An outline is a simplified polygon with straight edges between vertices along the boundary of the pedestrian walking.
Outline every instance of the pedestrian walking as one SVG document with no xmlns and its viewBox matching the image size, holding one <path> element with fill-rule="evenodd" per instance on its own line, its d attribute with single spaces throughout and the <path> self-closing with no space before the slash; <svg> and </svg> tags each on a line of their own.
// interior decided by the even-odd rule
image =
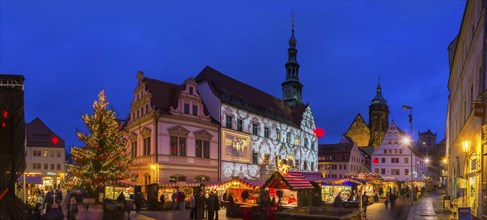
<svg viewBox="0 0 487 220">
<path fill-rule="evenodd" d="M 386 198 L 384 202 L 386 210 L 388 207 L 388 205 L 390 201 L 389 198 L 390 200 L 390 195 L 386 195 Z"/>
<path fill-rule="evenodd" d="M 78 208 L 78 203 L 76 199 L 76 195 L 73 195 L 69 200 L 70 207 L 69 209 L 68 220 L 77 220 Z"/>
<path fill-rule="evenodd" d="M 367 207 L 369 203 L 368 197 L 365 193 L 365 191 L 362 195 L 362 210 L 365 215 L 366 215 L 367 209 Z"/>
<path fill-rule="evenodd" d="M 142 197 L 140 192 L 137 192 L 135 196 L 134 201 L 136 209 L 136 213 L 139 214 L 141 210 Z"/>
<path fill-rule="evenodd" d="M 161 206 L 161 210 L 164 210 L 165 199 L 165 195 L 162 193 L 160 196 L 159 201 L 160 199 Z"/>
<path fill-rule="evenodd" d="M 215 213 L 215 220 L 218 220 L 218 212 L 220 209 L 220 202 L 218 197 L 216 193 L 214 193 L 215 203 L 214 207 Z"/>
<path fill-rule="evenodd" d="M 394 194 L 391 194 L 390 198 L 391 208 L 393 209 L 395 207 L 395 203 L 397 198 L 396 194 L 392 193 Z"/>
<path fill-rule="evenodd" d="M 340 196 L 340 194 L 339 194 L 335 197 L 334 202 L 334 207 L 341 208 L 343 208 L 343 202 Z"/>
<path fill-rule="evenodd" d="M 178 191 L 180 190 L 176 190 L 172 195 L 171 200 L 172 198 L 172 206 L 173 206 L 172 210 L 174 211 L 176 210 L 177 202 L 177 200 L 176 202 L 178 195 Z"/>
<path fill-rule="evenodd" d="M 193 194 L 190 198 L 189 200 L 190 204 L 190 219 L 194 219 L 195 217 L 196 206 L 195 205 L 195 195 Z"/>
<path fill-rule="evenodd" d="M 209 196 L 209 198 L 207 200 L 208 217 L 208 220 L 214 220 L 215 204 L 215 196 L 214 198 L 213 194 L 212 192 Z"/>
<path fill-rule="evenodd" d="M 202 193 L 200 190 L 195 198 L 196 215 L 195 219 L 198 220 L 203 220 L 205 204 L 205 202 L 203 198 Z"/>
<path fill-rule="evenodd" d="M 180 198 L 179 196 L 180 201 L 179 199 L 180 207 L 180 211 L 185 211 L 185 202 L 186 194 L 184 192 L 180 192 Z"/>
</svg>

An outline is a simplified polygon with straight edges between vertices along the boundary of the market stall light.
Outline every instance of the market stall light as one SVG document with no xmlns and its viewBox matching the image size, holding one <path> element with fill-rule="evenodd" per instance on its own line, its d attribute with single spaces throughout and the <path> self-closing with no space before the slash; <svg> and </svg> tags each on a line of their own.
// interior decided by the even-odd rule
<svg viewBox="0 0 487 220">
<path fill-rule="evenodd" d="M 430 163 L 430 159 L 428 158 L 426 158 L 425 161 L 425 163 L 429 164 Z"/>
</svg>

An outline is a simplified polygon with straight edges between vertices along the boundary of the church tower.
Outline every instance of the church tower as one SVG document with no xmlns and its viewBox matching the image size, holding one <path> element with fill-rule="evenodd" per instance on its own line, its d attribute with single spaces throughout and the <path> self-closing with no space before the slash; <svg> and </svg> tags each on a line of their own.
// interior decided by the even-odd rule
<svg viewBox="0 0 487 220">
<path fill-rule="evenodd" d="M 297 51 L 296 46 L 297 42 L 294 36 L 294 15 L 292 18 L 292 34 L 289 40 L 288 59 L 287 63 L 285 64 L 286 72 L 286 77 L 285 81 L 281 84 L 283 93 L 283 100 L 287 102 L 291 106 L 295 106 L 302 105 L 302 89 L 303 85 L 299 82 L 299 68 L 300 66 L 297 61 Z"/>
<path fill-rule="evenodd" d="M 374 146 L 375 150 L 381 144 L 389 126 L 388 119 L 389 114 L 389 110 L 386 99 L 382 96 L 382 92 L 380 82 L 380 78 L 377 88 L 376 94 L 369 107 L 369 118 L 370 138 L 370 142 L 369 146 Z"/>
</svg>

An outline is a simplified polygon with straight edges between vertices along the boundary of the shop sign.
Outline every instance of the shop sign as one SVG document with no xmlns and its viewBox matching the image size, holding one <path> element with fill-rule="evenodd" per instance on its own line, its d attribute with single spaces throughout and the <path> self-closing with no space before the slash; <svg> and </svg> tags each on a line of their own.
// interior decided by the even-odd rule
<svg viewBox="0 0 487 220">
<path fill-rule="evenodd" d="M 485 107 L 486 107 L 485 103 L 475 103 L 474 105 L 475 107 L 474 116 L 484 118 L 485 116 Z"/>
<path fill-rule="evenodd" d="M 471 207 L 458 207 L 458 220 L 471 220 Z"/>
<path fill-rule="evenodd" d="M 47 172 L 47 175 L 51 175 L 55 176 L 57 174 L 54 172 Z"/>
</svg>

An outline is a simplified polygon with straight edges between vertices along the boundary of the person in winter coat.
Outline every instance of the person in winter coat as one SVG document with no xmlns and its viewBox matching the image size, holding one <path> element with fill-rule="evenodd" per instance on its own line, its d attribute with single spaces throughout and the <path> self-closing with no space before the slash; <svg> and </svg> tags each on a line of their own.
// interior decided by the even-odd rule
<svg viewBox="0 0 487 220">
<path fill-rule="evenodd" d="M 136 209 L 136 213 L 139 214 L 141 210 L 142 196 L 140 192 L 137 192 L 134 198 L 134 202 Z"/>
<path fill-rule="evenodd" d="M 209 196 L 209 198 L 207 200 L 208 217 L 208 220 L 214 220 L 215 203 L 215 196 L 214 198 L 213 194 L 212 192 Z"/>
<path fill-rule="evenodd" d="M 195 203 L 195 195 L 192 195 L 189 200 L 190 204 L 190 210 L 191 208 L 190 215 L 190 219 L 194 219 L 195 215 L 196 208 Z"/>
<path fill-rule="evenodd" d="M 160 204 L 161 202 L 161 206 L 162 208 L 160 209 L 164 210 L 165 199 L 165 195 L 163 194 L 161 194 L 159 198 Z"/>
<path fill-rule="evenodd" d="M 77 200 L 76 199 L 76 195 L 72 195 L 69 201 L 70 207 L 69 209 L 68 220 L 77 220 L 78 208 Z"/>
<path fill-rule="evenodd" d="M 340 194 L 339 194 L 335 197 L 334 202 L 334 207 L 341 208 L 343 208 L 343 202 L 340 196 Z"/>
<path fill-rule="evenodd" d="M 177 200 L 179 190 L 176 190 L 172 195 L 171 200 L 172 198 L 172 203 L 173 207 L 172 210 L 175 211 L 176 209 L 177 203 L 176 199 Z"/>
<path fill-rule="evenodd" d="M 205 201 L 202 195 L 202 192 L 200 191 L 195 198 L 196 215 L 195 219 L 198 220 L 203 220 L 205 204 Z"/>
<path fill-rule="evenodd" d="M 218 197 L 216 193 L 214 193 L 215 203 L 214 207 L 215 213 L 215 220 L 218 220 L 218 212 L 220 209 L 220 202 Z"/>
</svg>

